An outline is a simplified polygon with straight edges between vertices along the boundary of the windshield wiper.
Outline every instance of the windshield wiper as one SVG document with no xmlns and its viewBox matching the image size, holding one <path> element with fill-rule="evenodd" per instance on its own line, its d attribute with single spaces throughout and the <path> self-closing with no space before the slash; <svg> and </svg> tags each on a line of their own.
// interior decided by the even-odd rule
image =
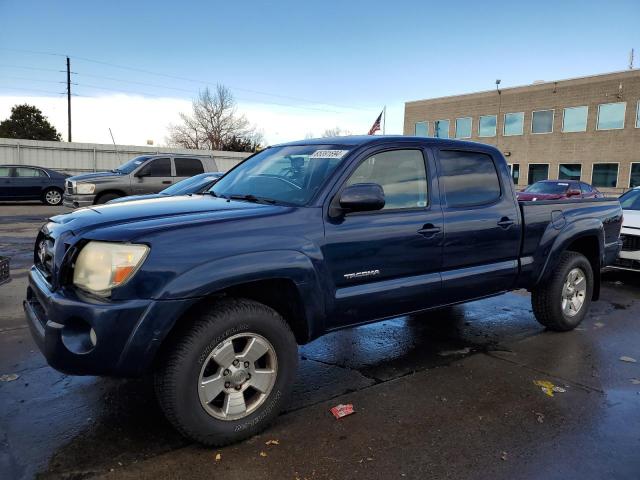
<svg viewBox="0 0 640 480">
<path fill-rule="evenodd" d="M 273 199 L 261 197 L 257 197 L 251 194 L 237 194 L 235 195 L 231 195 L 227 197 L 226 196 L 227 200 L 243 200 L 256 203 L 262 203 L 275 204 L 277 201 Z"/>
</svg>

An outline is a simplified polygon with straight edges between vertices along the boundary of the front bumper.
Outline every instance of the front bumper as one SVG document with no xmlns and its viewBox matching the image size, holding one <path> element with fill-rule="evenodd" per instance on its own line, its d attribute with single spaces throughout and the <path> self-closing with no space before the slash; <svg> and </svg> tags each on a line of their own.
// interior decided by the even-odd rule
<svg viewBox="0 0 640 480">
<path fill-rule="evenodd" d="M 80 375 L 138 376 L 150 368 L 160 344 L 177 319 L 195 300 L 156 301 L 144 299 L 113 301 L 86 297 L 72 289 L 64 288 L 52 293 L 43 275 L 33 266 L 29 274 L 29 285 L 23 307 L 34 340 L 50 365 L 61 372 Z"/>
<path fill-rule="evenodd" d="M 70 208 L 75 209 L 88 206 L 93 205 L 96 197 L 96 195 L 77 194 L 73 194 L 65 193 L 63 196 L 63 206 Z"/>
</svg>

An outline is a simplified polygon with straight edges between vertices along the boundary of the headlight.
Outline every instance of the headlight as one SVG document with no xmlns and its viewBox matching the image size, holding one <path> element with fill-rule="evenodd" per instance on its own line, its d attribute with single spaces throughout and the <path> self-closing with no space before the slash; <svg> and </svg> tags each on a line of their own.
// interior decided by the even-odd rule
<svg viewBox="0 0 640 480">
<path fill-rule="evenodd" d="M 81 250 L 76 261 L 73 276 L 73 283 L 80 288 L 100 296 L 109 296 L 112 288 L 122 285 L 130 279 L 145 259 L 149 251 L 149 247 L 145 245 L 112 243 L 107 242 L 91 241 Z"/>
<path fill-rule="evenodd" d="M 75 186 L 75 192 L 78 194 L 93 194 L 95 190 L 95 184 L 89 183 L 76 183 Z"/>
</svg>

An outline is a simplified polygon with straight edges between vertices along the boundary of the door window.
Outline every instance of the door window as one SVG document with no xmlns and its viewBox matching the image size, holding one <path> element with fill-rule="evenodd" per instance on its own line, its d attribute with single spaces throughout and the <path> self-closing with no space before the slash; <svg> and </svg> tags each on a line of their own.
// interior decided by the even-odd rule
<svg viewBox="0 0 640 480">
<path fill-rule="evenodd" d="M 491 203 L 499 199 L 501 195 L 501 190 L 498 175 L 493 160 L 489 155 L 481 153 L 464 151 L 441 151 L 439 155 L 441 170 L 441 181 L 444 187 L 447 205 L 453 207 L 459 207 Z"/>
<path fill-rule="evenodd" d="M 4 167 L 0 166 L 0 177 L 10 177 L 11 175 L 11 167 Z"/>
<path fill-rule="evenodd" d="M 36 177 L 45 176 L 44 173 L 37 169 L 32 168 L 20 167 L 16 167 L 16 176 L 21 177 Z"/>
<path fill-rule="evenodd" d="M 347 185 L 362 183 L 376 183 L 382 186 L 385 196 L 385 203 L 384 210 L 415 208 L 423 208 L 427 206 L 428 199 L 427 192 L 427 179 L 424 158 L 422 152 L 418 150 L 394 150 L 373 155 L 361 163 L 349 179 Z"/>
<path fill-rule="evenodd" d="M 169 158 L 160 158 L 151 161 L 144 166 L 140 171 L 141 176 L 158 177 L 171 177 L 171 164 Z"/>
<path fill-rule="evenodd" d="M 204 169 L 201 160 L 193 158 L 174 158 L 176 173 L 176 177 L 190 177 L 199 174 L 204 173 Z"/>
</svg>

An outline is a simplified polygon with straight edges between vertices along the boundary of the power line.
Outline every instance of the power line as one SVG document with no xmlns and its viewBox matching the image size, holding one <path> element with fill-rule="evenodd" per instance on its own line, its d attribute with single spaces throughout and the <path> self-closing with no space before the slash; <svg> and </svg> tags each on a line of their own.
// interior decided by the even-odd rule
<svg viewBox="0 0 640 480">
<path fill-rule="evenodd" d="M 11 65 L 3 64 L 5 65 L 0 65 L 0 67 L 7 68 L 14 68 L 31 70 L 44 71 L 55 72 L 59 73 L 64 72 L 61 70 L 36 67 L 26 66 L 15 65 Z M 73 74 L 76 72 L 70 72 Z"/>
<path fill-rule="evenodd" d="M 196 79 L 143 69 L 89 58 L 85 57 L 68 55 L 57 53 L 28 50 L 15 49 L 0 47 L 0 50 L 4 50 L 18 52 L 45 55 L 61 56 L 64 57 L 69 56 L 73 59 L 132 71 L 178 80 L 191 82 L 201 84 L 208 84 L 219 83 L 200 79 Z M 237 87 L 229 85 L 232 90 L 242 91 L 255 94 L 291 100 L 320 105 L 324 105 L 342 108 L 361 110 L 371 110 L 366 108 L 338 104 L 285 95 L 278 94 L 262 91 Z"/>
<path fill-rule="evenodd" d="M 3 88 L 9 90 L 24 91 L 31 92 L 35 92 L 46 93 L 56 95 L 63 95 L 67 93 L 65 92 L 56 92 L 48 90 L 37 89 L 31 88 L 18 88 L 4 85 L 0 85 L 0 88 Z"/>
</svg>

